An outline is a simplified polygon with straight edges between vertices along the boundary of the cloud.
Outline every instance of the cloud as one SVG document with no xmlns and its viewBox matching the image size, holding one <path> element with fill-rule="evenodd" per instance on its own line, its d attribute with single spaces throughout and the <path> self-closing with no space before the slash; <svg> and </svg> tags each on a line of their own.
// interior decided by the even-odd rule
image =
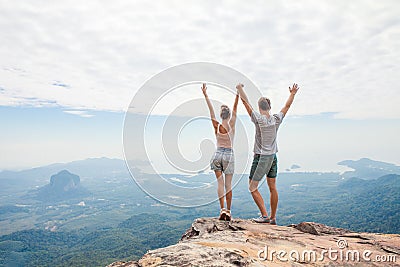
<svg viewBox="0 0 400 267">
<path fill-rule="evenodd" d="M 95 116 L 92 114 L 88 114 L 87 111 L 81 110 L 64 110 L 63 112 L 68 114 L 77 115 L 85 118 L 89 118 Z"/>
<path fill-rule="evenodd" d="M 70 88 L 70 86 L 59 81 L 54 81 L 52 85 L 55 86 L 63 87 L 66 88 Z"/>
<path fill-rule="evenodd" d="M 288 85 L 296 80 L 302 88 L 291 114 L 298 115 L 318 114 L 322 112 L 335 112 L 338 118 L 400 118 L 396 84 L 399 76 L 400 44 L 400 31 L 398 13 L 400 5 L 399 1 L 301 1 L 256 1 L 251 4 L 237 1 L 225 1 L 216 3 L 212 1 L 191 2 L 171 1 L 87 1 L 83 3 L 76 0 L 59 2 L 49 1 L 24 1 L 0 3 L 0 29 L 2 36 L 0 47 L 0 106 L 30 105 L 37 106 L 55 105 L 78 110 L 99 110 L 122 111 L 126 110 L 136 90 L 149 78 L 160 71 L 173 65 L 195 61 L 209 61 L 228 65 L 248 75 L 272 99 L 274 108 L 278 108 L 286 101 Z"/>
</svg>

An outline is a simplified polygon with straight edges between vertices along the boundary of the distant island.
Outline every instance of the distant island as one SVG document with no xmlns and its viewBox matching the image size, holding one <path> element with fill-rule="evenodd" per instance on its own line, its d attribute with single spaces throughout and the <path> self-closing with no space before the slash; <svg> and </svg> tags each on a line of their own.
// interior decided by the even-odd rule
<svg viewBox="0 0 400 267">
<path fill-rule="evenodd" d="M 400 166 L 395 165 L 395 164 L 372 160 L 368 158 L 362 158 L 358 160 L 345 160 L 338 163 L 338 165 L 347 166 L 355 171 L 348 171 L 343 174 L 343 177 L 348 178 L 356 177 L 368 180 L 383 176 L 387 174 L 400 174 Z"/>
</svg>

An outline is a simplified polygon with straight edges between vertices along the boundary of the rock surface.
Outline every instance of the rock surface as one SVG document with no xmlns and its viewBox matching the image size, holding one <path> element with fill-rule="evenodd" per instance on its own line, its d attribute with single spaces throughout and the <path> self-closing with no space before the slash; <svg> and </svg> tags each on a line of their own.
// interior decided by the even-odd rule
<svg viewBox="0 0 400 267">
<path fill-rule="evenodd" d="M 165 266 L 308 266 L 400 266 L 400 235 L 392 234 L 358 233 L 311 222 L 304 222 L 296 225 L 284 226 L 275 226 L 267 224 L 258 224 L 249 220 L 235 219 L 231 222 L 220 221 L 214 218 L 201 218 L 195 220 L 191 228 L 186 231 L 179 242 L 175 245 L 148 251 L 139 261 L 123 262 L 115 262 L 107 267 L 136 267 Z"/>
</svg>

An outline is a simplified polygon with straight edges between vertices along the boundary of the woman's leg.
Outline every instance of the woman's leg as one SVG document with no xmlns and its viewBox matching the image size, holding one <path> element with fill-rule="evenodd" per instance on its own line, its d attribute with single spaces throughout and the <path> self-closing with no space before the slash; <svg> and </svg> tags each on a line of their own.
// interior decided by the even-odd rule
<svg viewBox="0 0 400 267">
<path fill-rule="evenodd" d="M 227 210 L 229 210 L 231 209 L 232 197 L 232 180 L 233 174 L 225 174 L 225 188 L 226 196 Z"/>
<path fill-rule="evenodd" d="M 215 170 L 215 174 L 217 179 L 218 185 L 217 191 L 221 209 L 224 208 L 224 178 L 222 173 L 223 172 L 219 170 Z"/>
</svg>

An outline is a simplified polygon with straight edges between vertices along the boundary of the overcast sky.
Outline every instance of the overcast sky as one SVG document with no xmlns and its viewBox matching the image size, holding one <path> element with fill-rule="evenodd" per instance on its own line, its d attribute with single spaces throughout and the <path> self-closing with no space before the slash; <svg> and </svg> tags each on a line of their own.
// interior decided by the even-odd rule
<svg viewBox="0 0 400 267">
<path fill-rule="evenodd" d="M 400 53 L 400 1 L 389 1 L 168 1 L 10 1 L 0 0 L 0 105 L 7 108 L 7 115 L 13 117 L 13 107 L 56 108 L 68 115 L 90 120 L 100 111 L 125 112 L 137 89 L 149 78 L 166 68 L 183 63 L 197 61 L 215 62 L 229 66 L 247 75 L 275 103 L 283 103 L 287 96 L 288 85 L 296 81 L 302 87 L 294 107 L 290 112 L 291 116 L 318 116 L 325 113 L 333 114 L 330 119 L 360 120 L 366 123 L 371 120 L 369 127 L 375 127 L 380 120 L 390 120 L 390 128 L 381 128 L 380 140 L 390 135 L 389 131 L 399 129 L 400 109 L 399 101 Z M 17 163 L 19 152 L 8 144 L 16 141 L 11 134 L 16 128 L 3 130 L 0 136 L 3 148 L 8 145 L 7 156 L 1 155 L 8 163 L 0 168 L 40 164 L 57 160 L 59 151 L 49 151 L 49 156 L 40 161 Z M 93 151 L 93 157 L 100 154 L 118 156 L 119 147 L 114 149 L 106 148 L 102 154 L 95 149 L 71 155 L 63 160 L 81 158 Z M 391 156 L 385 159 L 396 161 L 390 145 L 395 139 L 388 138 L 387 143 L 380 141 Z M 24 124 L 30 118 L 29 114 L 21 117 L 15 116 L 18 121 L 14 124 Z M 110 129 L 119 143 L 122 129 Z M 33 155 L 37 152 L 26 145 L 27 154 Z M 44 140 L 32 139 L 32 145 Z M 72 140 L 63 139 L 65 147 Z M 360 147 L 369 145 L 366 138 Z"/>
</svg>

